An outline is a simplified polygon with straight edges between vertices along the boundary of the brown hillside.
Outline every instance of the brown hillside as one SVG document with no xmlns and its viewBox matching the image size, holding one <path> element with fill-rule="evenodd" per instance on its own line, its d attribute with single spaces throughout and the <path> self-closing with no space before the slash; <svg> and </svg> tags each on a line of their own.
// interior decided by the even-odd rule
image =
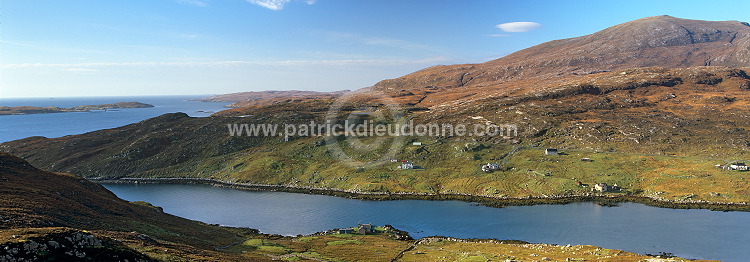
<svg viewBox="0 0 750 262">
<path fill-rule="evenodd" d="M 519 137 L 503 140 L 507 142 L 520 142 L 557 147 L 654 154 L 673 154 L 687 156 L 725 157 L 746 154 L 750 151 L 750 89 L 750 79 L 745 70 L 716 67 L 705 67 L 670 69 L 652 67 L 620 70 L 570 78 L 565 81 L 537 85 L 539 91 L 523 95 L 485 98 L 452 105 L 435 107 L 427 113 L 415 116 L 416 121 L 432 123 L 454 123 L 475 124 L 489 121 L 495 124 L 518 124 Z M 483 139 L 498 141 L 498 137 L 479 137 Z"/>
<path fill-rule="evenodd" d="M 668 68 L 704 66 L 750 67 L 750 27 L 747 23 L 734 21 L 704 21 L 683 19 L 666 16 L 655 16 L 641 19 L 614 26 L 592 34 L 574 38 L 552 41 L 522 50 L 496 60 L 484 63 L 430 67 L 400 78 L 381 81 L 372 88 L 397 97 L 403 102 L 424 107 L 429 107 L 459 101 L 480 99 L 488 96 L 517 95 L 536 90 L 536 83 L 543 81 L 555 81 L 560 78 L 627 68 L 656 66 Z"/>
<path fill-rule="evenodd" d="M 92 230 L 137 231 L 165 240 L 196 245 L 203 247 L 212 247 L 229 244 L 240 239 L 240 237 L 221 228 L 163 213 L 160 209 L 150 206 L 133 204 L 119 198 L 102 186 L 88 181 L 72 174 L 47 172 L 36 168 L 24 160 L 5 153 L 0 153 L 0 229 L 32 227 L 68 227 Z"/>
</svg>

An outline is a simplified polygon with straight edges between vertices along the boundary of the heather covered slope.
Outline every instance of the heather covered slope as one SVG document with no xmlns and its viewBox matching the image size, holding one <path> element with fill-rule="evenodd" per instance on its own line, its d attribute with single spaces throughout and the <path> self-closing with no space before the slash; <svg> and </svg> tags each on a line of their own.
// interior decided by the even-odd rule
<svg viewBox="0 0 750 262">
<path fill-rule="evenodd" d="M 159 239 L 190 244 L 202 247 L 213 247 L 227 245 L 242 238 L 220 227 L 212 226 L 163 213 L 160 209 L 146 204 L 137 205 L 120 199 L 102 186 L 88 181 L 72 174 L 47 172 L 38 169 L 22 159 L 0 152 L 0 229 L 32 227 L 68 227 L 93 230 L 135 231 L 148 234 Z"/>
<path fill-rule="evenodd" d="M 750 114 L 750 78 L 744 70 L 719 67 L 696 67 L 675 69 L 653 68 L 626 69 L 569 78 L 561 83 L 541 83 L 537 86 L 540 91 L 520 96 L 494 97 L 465 102 L 459 105 L 432 108 L 429 112 L 415 117 L 423 122 L 454 122 L 470 124 L 488 121 L 497 124 L 519 124 L 520 139 L 510 141 L 554 147 L 650 154 L 711 157 L 720 159 L 747 156 L 750 143 L 748 131 Z"/>
<path fill-rule="evenodd" d="M 381 81 L 372 88 L 394 96 L 399 96 L 402 101 L 424 107 L 438 106 L 460 101 L 469 101 L 491 96 L 519 95 L 537 91 L 536 85 L 541 81 L 555 81 L 559 78 L 627 68 L 658 66 L 668 68 L 704 66 L 750 67 L 750 27 L 747 23 L 734 21 L 704 21 L 683 19 L 666 16 L 655 16 L 641 19 L 617 25 L 589 35 L 568 39 L 556 40 L 525 49 L 495 60 L 479 64 L 450 65 L 430 67 L 399 78 Z"/>
</svg>

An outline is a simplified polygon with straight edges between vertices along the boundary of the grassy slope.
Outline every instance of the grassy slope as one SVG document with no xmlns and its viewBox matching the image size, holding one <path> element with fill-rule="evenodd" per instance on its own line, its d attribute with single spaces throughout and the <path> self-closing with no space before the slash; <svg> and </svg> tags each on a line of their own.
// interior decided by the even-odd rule
<svg viewBox="0 0 750 262">
<path fill-rule="evenodd" d="M 340 163 L 321 144 L 322 138 L 305 138 L 282 144 L 264 145 L 213 161 L 199 168 L 217 179 L 242 182 L 333 188 L 367 192 L 391 192 L 450 193 L 513 197 L 588 194 L 591 189 L 576 185 L 577 181 L 590 185 L 603 182 L 623 187 L 621 194 L 641 195 L 667 200 L 702 200 L 716 202 L 750 202 L 749 173 L 721 171 L 713 165 L 750 158 L 747 138 L 750 109 L 748 77 L 743 71 L 707 67 L 669 70 L 654 68 L 630 69 L 575 78 L 565 83 L 542 88 L 540 92 L 528 98 L 520 97 L 480 101 L 454 109 L 434 109 L 427 113 L 415 115 L 415 119 L 424 123 L 475 123 L 473 116 L 482 116 L 484 121 L 519 124 L 520 142 L 494 137 L 482 142 L 461 142 L 459 138 L 409 137 L 397 157 L 410 160 L 426 168 L 422 170 L 397 170 L 394 164 L 362 169 L 353 168 Z M 367 150 L 357 151 L 343 143 L 344 151 L 363 159 L 375 160 L 379 155 Z M 481 172 L 478 166 L 488 162 L 502 162 L 503 170 L 490 173 Z M 544 156 L 541 146 L 563 147 L 568 154 L 560 156 Z M 411 146 L 411 141 L 420 141 L 425 146 Z M 592 158 L 593 162 L 579 161 L 584 158 Z M 371 138 L 362 141 L 377 143 Z"/>
<path fill-rule="evenodd" d="M 357 169 L 332 160 L 327 154 L 325 146 L 314 147 L 314 138 L 297 140 L 294 146 L 278 147 L 273 151 L 260 148 L 255 152 L 220 161 L 206 161 L 210 163 L 200 168 L 203 172 L 212 174 L 211 178 L 240 182 L 282 185 L 301 187 L 333 188 L 365 192 L 405 192 L 483 195 L 493 197 L 512 197 L 591 194 L 591 186 L 596 183 L 618 184 L 622 191 L 609 193 L 617 195 L 642 195 L 662 198 L 666 200 L 703 200 L 715 202 L 748 202 L 750 198 L 750 172 L 724 171 L 713 165 L 726 163 L 720 160 L 697 157 L 685 157 L 576 150 L 566 150 L 564 155 L 546 156 L 542 148 L 523 147 L 509 155 L 514 146 L 477 142 L 460 142 L 420 140 L 426 142 L 424 146 L 406 145 L 399 158 L 411 160 L 425 169 L 401 170 L 396 168 L 397 164 L 388 163 L 374 168 Z M 502 169 L 490 173 L 482 172 L 479 167 L 486 162 L 503 162 Z M 589 157 L 593 162 L 580 161 Z M 575 182 L 583 182 L 583 187 Z"/>
</svg>

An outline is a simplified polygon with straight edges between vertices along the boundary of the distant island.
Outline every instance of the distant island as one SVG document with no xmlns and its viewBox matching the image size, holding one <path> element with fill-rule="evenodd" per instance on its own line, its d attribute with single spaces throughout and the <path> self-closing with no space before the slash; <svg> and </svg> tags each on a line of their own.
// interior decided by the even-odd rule
<svg viewBox="0 0 750 262">
<path fill-rule="evenodd" d="M 92 110 L 104 110 L 122 108 L 147 108 L 154 107 L 154 105 L 137 102 L 118 102 L 118 103 L 94 105 L 84 105 L 70 108 L 50 107 L 19 106 L 14 107 L 2 106 L 0 108 L 0 115 L 21 115 L 34 114 L 51 113 L 74 112 L 88 112 Z"/>
</svg>

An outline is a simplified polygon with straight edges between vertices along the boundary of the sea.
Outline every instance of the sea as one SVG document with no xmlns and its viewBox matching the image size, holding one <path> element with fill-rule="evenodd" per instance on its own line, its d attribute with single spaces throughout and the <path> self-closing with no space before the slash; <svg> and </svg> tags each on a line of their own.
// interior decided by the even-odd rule
<svg viewBox="0 0 750 262">
<path fill-rule="evenodd" d="M 104 129 L 115 128 L 165 114 L 170 113 L 182 112 L 194 117 L 206 117 L 216 112 L 226 109 L 227 102 L 211 102 L 189 101 L 210 96 L 211 95 L 195 95 L 191 96 L 133 96 L 91 97 L 43 98 L 0 98 L 0 106 L 72 107 L 83 105 L 94 105 L 121 102 L 140 102 L 154 105 L 154 108 L 142 108 L 110 109 L 105 111 L 73 112 L 21 115 L 0 116 L 0 143 L 35 136 L 41 136 L 53 138 L 84 133 Z"/>
</svg>

